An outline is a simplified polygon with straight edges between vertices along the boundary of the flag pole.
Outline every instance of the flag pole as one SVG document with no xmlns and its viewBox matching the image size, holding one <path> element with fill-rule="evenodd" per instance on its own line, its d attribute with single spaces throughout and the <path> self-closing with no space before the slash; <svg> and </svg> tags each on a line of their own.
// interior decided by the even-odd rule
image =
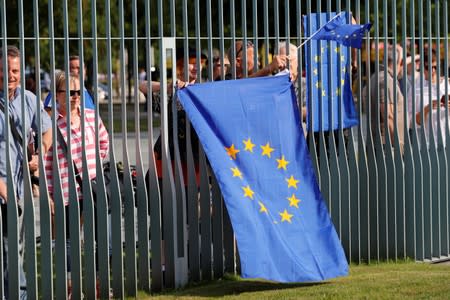
<svg viewBox="0 0 450 300">
<path fill-rule="evenodd" d="M 338 14 L 337 14 L 331 19 L 326 23 L 323 25 L 316 31 L 310 36 L 302 43 L 296 48 L 298 49 L 300 48 L 309 41 L 324 27 L 332 21 L 346 11 L 343 11 Z"/>
</svg>

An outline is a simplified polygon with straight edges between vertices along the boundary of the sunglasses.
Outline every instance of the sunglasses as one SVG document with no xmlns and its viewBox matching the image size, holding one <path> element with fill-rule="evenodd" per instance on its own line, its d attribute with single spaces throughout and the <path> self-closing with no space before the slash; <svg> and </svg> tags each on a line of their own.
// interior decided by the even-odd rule
<svg viewBox="0 0 450 300">
<path fill-rule="evenodd" d="M 81 96 L 81 91 L 79 90 L 70 90 L 69 93 L 70 91 L 70 96 L 73 97 L 76 95 L 79 96 Z M 58 90 L 58 93 L 64 93 L 67 91 L 65 90 Z"/>
</svg>

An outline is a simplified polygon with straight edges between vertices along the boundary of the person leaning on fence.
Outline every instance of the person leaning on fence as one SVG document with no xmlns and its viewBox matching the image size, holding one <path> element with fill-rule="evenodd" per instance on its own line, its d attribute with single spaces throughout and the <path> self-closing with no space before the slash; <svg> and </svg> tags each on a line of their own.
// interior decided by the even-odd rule
<svg viewBox="0 0 450 300">
<path fill-rule="evenodd" d="M 228 69 L 231 71 L 235 65 L 236 73 L 236 78 L 239 79 L 244 78 L 246 68 L 248 77 L 258 77 L 270 75 L 286 68 L 289 57 L 285 55 L 274 55 L 270 64 L 259 70 L 255 67 L 254 60 L 255 51 L 257 50 L 251 41 L 247 40 L 246 46 L 242 40 L 237 40 L 234 45 L 235 51 L 235 62 L 231 61 L 231 68 Z M 228 58 L 232 59 L 232 47 L 230 47 L 227 52 Z M 244 64 L 244 54 L 246 54 L 246 67 Z M 244 48 L 246 50 L 244 53 Z"/>
<path fill-rule="evenodd" d="M 280 41 L 278 45 L 278 52 L 280 56 L 286 56 L 289 60 L 289 69 L 291 81 L 292 81 L 294 86 L 297 98 L 297 104 L 299 105 L 300 115 L 303 125 L 305 136 L 306 134 L 306 77 L 300 77 L 301 94 L 299 90 L 300 90 L 298 78 L 298 55 L 297 51 L 298 49 L 296 45 L 289 43 L 289 56 L 287 50 L 287 46 L 286 41 Z"/>
<path fill-rule="evenodd" d="M 403 154 L 404 136 L 404 98 L 398 81 L 394 81 L 394 66 L 395 64 L 397 75 L 402 68 L 402 49 L 399 45 L 395 46 L 390 45 L 387 49 L 387 65 L 380 65 L 378 73 L 374 73 L 370 78 L 370 85 L 369 98 L 365 100 L 365 106 L 370 105 L 371 109 L 371 121 L 372 135 L 376 135 L 379 127 L 381 134 L 381 143 L 385 144 L 386 135 L 385 130 L 385 125 L 387 121 L 390 138 L 393 143 L 395 130 L 397 130 L 400 144 L 400 150 Z M 397 124 L 394 124 L 394 114 L 395 110 L 397 114 Z M 363 97 L 367 96 L 367 87 L 365 87 L 363 93 Z M 377 123 L 377 113 L 381 122 Z M 387 77 L 385 77 L 385 69 L 387 69 Z M 397 103 L 394 103 L 394 97 L 396 97 Z M 384 97 L 387 90 L 387 99 Z M 377 111 L 377 103 L 379 103 L 379 108 Z M 394 59 L 395 52 L 395 61 Z"/>
<path fill-rule="evenodd" d="M 40 125 L 42 133 L 41 142 L 44 153 L 50 148 L 52 140 L 51 121 L 47 114 L 45 114 L 42 106 L 38 106 L 36 98 L 34 94 L 22 88 L 21 83 L 20 50 L 14 46 L 8 46 L 6 50 L 0 49 L 0 104 L 2 107 L 0 113 L 0 196 L 2 213 L 3 239 L 3 247 L 4 291 L 5 293 L 4 298 L 9 299 L 8 280 L 8 258 L 7 215 L 6 202 L 9 200 L 18 201 L 19 211 L 18 227 L 19 233 L 19 279 L 20 291 L 19 295 L 20 299 L 26 299 L 26 281 L 23 269 L 23 260 L 22 256 L 23 240 L 23 215 L 21 212 L 23 203 L 24 191 L 24 177 L 22 165 L 23 160 L 29 158 L 24 158 L 23 153 L 22 145 L 18 139 L 22 139 L 22 128 L 26 125 L 25 132 L 31 133 L 33 130 L 37 133 Z M 6 184 L 7 180 L 6 158 L 5 156 L 7 146 L 10 150 L 10 156 L 15 187 L 15 195 L 16 199 L 7 199 L 7 188 Z M 3 91 L 5 73 L 3 69 L 3 55 L 7 54 L 8 69 L 6 73 L 8 80 L 8 92 Z M 5 126 L 6 122 L 14 123 L 15 128 L 10 127 L 10 145 L 6 144 L 6 138 Z M 38 159 L 36 155 L 29 162 L 30 171 L 38 169 Z M 41 109 L 41 120 L 40 124 L 37 115 L 37 109 Z M 5 119 L 5 110 L 8 108 L 10 120 Z M 22 119 L 22 113 L 25 109 L 25 120 Z M 24 94 L 24 107 L 22 104 L 22 94 Z M 24 137 L 29 140 L 31 137 Z"/>
<path fill-rule="evenodd" d="M 433 135 L 436 143 L 437 143 L 438 133 L 437 127 L 440 126 L 443 133 L 442 137 L 445 142 L 445 126 L 450 126 L 446 119 L 446 106 L 450 106 L 450 101 L 449 96 L 445 94 L 446 86 L 449 92 L 450 90 L 450 82 L 445 80 L 445 77 L 440 77 L 437 71 L 437 67 L 438 63 L 436 58 L 436 54 L 435 50 L 432 50 L 432 55 L 430 58 L 427 50 L 425 51 L 424 60 L 423 91 L 420 81 L 420 75 L 415 82 L 415 91 L 414 96 L 416 112 L 416 115 L 411 117 L 412 120 L 415 120 L 418 126 L 424 126 L 426 138 L 429 142 L 429 119 L 432 115 L 433 129 Z M 423 94 L 423 109 L 421 106 L 421 98 Z M 439 119 L 437 114 L 438 108 L 440 112 Z M 423 110 L 424 120 L 422 120 L 422 112 Z M 431 95 L 431 105 L 430 102 L 430 93 Z"/>
<path fill-rule="evenodd" d="M 99 142 L 99 150 L 101 159 L 105 159 L 108 155 L 109 145 L 108 133 L 100 118 L 98 128 L 95 126 L 95 111 L 90 109 L 85 108 L 85 134 L 84 138 L 85 142 L 85 148 L 81 148 L 83 139 L 81 128 L 82 121 L 80 107 L 80 99 L 81 91 L 80 82 L 78 76 L 70 75 L 69 80 L 69 88 L 66 87 L 66 77 L 64 72 L 58 72 L 55 77 L 57 110 L 55 114 L 57 119 L 57 146 L 56 152 L 58 156 L 59 169 L 62 189 L 63 199 L 54 199 L 55 184 L 54 179 L 53 161 L 54 155 L 52 146 L 46 154 L 44 159 L 45 163 L 45 169 L 48 186 L 48 190 L 52 201 L 63 201 L 65 206 L 67 249 L 67 269 L 69 274 L 68 279 L 68 288 L 69 296 L 71 291 L 70 271 L 70 253 L 69 206 L 69 163 L 67 153 L 68 149 L 67 140 L 68 130 L 70 130 L 70 142 L 75 174 L 78 178 L 75 183 L 79 202 L 80 202 L 80 215 L 82 212 L 82 202 L 83 198 L 82 191 L 81 182 L 83 175 L 82 153 L 86 153 L 88 171 L 90 180 L 96 178 L 96 131 L 98 130 Z M 70 111 L 67 111 L 66 100 L 67 93 L 69 93 L 70 107 Z M 67 124 L 67 114 L 70 114 L 70 125 Z"/>
</svg>

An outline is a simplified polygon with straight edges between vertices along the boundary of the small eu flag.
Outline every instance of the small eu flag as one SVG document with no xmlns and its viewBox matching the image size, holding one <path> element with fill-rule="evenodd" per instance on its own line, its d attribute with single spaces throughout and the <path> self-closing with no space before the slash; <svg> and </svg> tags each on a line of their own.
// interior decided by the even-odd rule
<svg viewBox="0 0 450 300">
<path fill-rule="evenodd" d="M 307 125 L 309 129 L 312 126 L 314 133 L 321 130 L 326 131 L 342 128 L 346 128 L 354 126 L 359 123 L 358 118 L 353 99 L 351 88 L 349 66 L 349 48 L 338 44 L 334 41 L 329 42 L 315 41 L 310 41 L 306 46 L 306 78 L 307 82 L 306 89 L 306 101 L 308 109 Z M 321 28 L 321 24 L 326 24 L 328 19 L 336 15 L 336 13 L 320 13 L 314 14 L 306 15 L 303 20 L 306 33 L 310 34 Z M 330 110 L 332 114 L 330 120 Z M 312 114 L 311 121 L 309 115 Z M 347 17 L 346 12 L 343 16 Z"/>
<path fill-rule="evenodd" d="M 297 282 L 318 281 L 348 274 L 348 264 L 339 239 L 330 218 L 318 186 L 301 126 L 294 89 L 288 75 L 224 81 L 191 85 L 178 91 L 178 96 L 199 137 L 220 186 L 236 237 L 241 261 L 242 277 L 247 278 L 261 278 L 281 282 Z"/>
<path fill-rule="evenodd" d="M 370 30 L 371 24 L 369 23 L 361 25 L 359 24 L 347 24 L 344 18 L 339 14 L 324 25 L 322 27 L 318 32 L 311 37 L 311 39 L 318 40 L 330 40 L 335 41 L 346 46 L 361 49 L 362 44 L 362 40 L 366 32 Z"/>
</svg>

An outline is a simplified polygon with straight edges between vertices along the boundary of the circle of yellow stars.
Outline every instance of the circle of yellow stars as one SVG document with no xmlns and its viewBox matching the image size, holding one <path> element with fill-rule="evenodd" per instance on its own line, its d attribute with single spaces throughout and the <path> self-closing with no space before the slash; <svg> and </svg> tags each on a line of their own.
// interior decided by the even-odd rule
<svg viewBox="0 0 450 300">
<path fill-rule="evenodd" d="M 274 220 L 274 224 L 278 224 L 278 220 L 282 223 L 284 222 L 291 223 L 294 215 L 287 209 L 299 209 L 299 204 L 301 200 L 297 198 L 295 192 L 298 188 L 299 180 L 293 175 L 288 176 L 285 180 L 288 190 L 294 190 L 291 196 L 285 198 L 288 202 L 289 206 L 288 208 L 278 212 L 279 218 Z M 258 147 L 252 142 L 251 137 L 242 141 L 242 151 L 253 154 L 257 154 Z M 270 159 L 274 153 L 275 149 L 268 143 L 259 146 L 261 156 L 266 157 Z M 277 170 L 287 171 L 287 168 L 290 163 L 283 154 L 280 158 L 275 158 Z M 242 152 L 235 144 L 231 144 L 229 147 L 225 147 L 226 152 L 231 160 L 236 160 L 238 153 Z M 255 200 L 255 193 L 249 185 L 241 187 L 244 199 Z M 259 209 L 259 213 L 269 215 L 269 210 L 262 200 L 258 200 Z M 243 175 L 237 166 L 231 168 L 232 176 L 243 180 Z"/>
</svg>

